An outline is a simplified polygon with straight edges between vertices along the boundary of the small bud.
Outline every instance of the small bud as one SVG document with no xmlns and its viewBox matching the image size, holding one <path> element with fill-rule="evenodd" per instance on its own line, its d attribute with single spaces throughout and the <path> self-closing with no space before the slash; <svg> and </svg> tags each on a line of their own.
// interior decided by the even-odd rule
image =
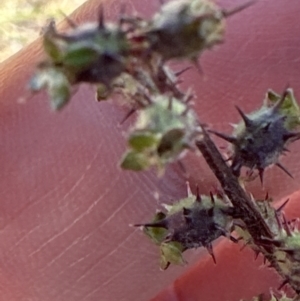
<svg viewBox="0 0 300 301">
<path fill-rule="evenodd" d="M 217 6 L 215 3 L 209 0 L 179 0 L 168 2 L 162 6 L 160 11 L 154 15 L 153 19 L 150 21 L 149 28 L 145 35 L 149 42 L 150 48 L 160 54 L 164 60 L 185 58 L 192 60 L 195 64 L 199 55 L 206 49 L 210 49 L 215 45 L 224 42 L 225 24 L 225 19 L 230 16 L 240 11 L 253 4 L 252 1 L 235 8 L 230 11 L 226 11 Z M 197 65 L 198 69 L 201 66 Z"/>
<path fill-rule="evenodd" d="M 181 58 L 186 58 L 195 59 L 203 50 L 208 49 L 217 44 L 222 42 L 224 38 L 225 23 L 225 19 L 223 15 L 222 10 L 211 1 L 203 0 L 181 0 L 177 1 L 171 1 L 163 5 L 160 11 L 153 17 L 148 34 L 148 39 L 153 50 L 161 54 L 164 59 Z"/>
<path fill-rule="evenodd" d="M 152 100 L 150 105 L 140 111 L 135 125 L 129 135 L 128 142 L 130 149 L 123 159 L 121 165 L 124 169 L 132 169 L 137 170 L 136 166 L 132 165 L 128 160 L 134 156 L 141 156 L 143 163 L 138 170 L 148 169 L 151 166 L 155 166 L 162 170 L 167 163 L 174 161 L 184 150 L 188 149 L 190 144 L 192 144 L 194 140 L 199 133 L 199 128 L 196 116 L 192 110 L 183 102 L 173 97 L 163 96 L 157 96 Z"/>
</svg>

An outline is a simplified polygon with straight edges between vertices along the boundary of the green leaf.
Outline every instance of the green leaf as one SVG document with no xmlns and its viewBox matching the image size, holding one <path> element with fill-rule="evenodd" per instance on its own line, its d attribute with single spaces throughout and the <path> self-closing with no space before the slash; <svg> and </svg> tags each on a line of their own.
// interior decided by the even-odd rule
<svg viewBox="0 0 300 301">
<path fill-rule="evenodd" d="M 281 113 L 287 116 L 285 123 L 285 125 L 288 130 L 292 130 L 299 126 L 300 124 L 300 110 L 299 105 L 294 95 L 293 91 L 290 87 L 287 91 L 287 95 L 285 98 L 283 103 L 280 108 Z M 275 103 L 279 100 L 281 99 L 281 95 L 278 94 L 271 90 L 269 90 L 267 94 L 267 98 L 272 102 L 270 103 Z"/>
<path fill-rule="evenodd" d="M 144 227 L 144 233 L 156 244 L 160 245 L 165 239 L 166 235 L 168 231 L 167 229 L 158 227 Z M 166 214 L 162 212 L 157 212 L 152 222 L 156 222 L 161 220 L 165 218 L 166 216 Z"/>
<path fill-rule="evenodd" d="M 123 169 L 136 171 L 140 171 L 144 170 L 148 168 L 150 164 L 149 163 L 149 159 L 143 154 L 138 153 L 134 151 L 129 151 L 122 160 L 121 162 L 121 166 Z"/>
<path fill-rule="evenodd" d="M 62 52 L 61 50 L 56 43 L 52 39 L 48 38 L 45 35 L 43 42 L 44 49 L 45 51 L 48 55 L 53 61 L 57 62 L 61 61 L 62 57 Z"/>
<path fill-rule="evenodd" d="M 78 68 L 78 69 L 86 67 L 92 64 L 96 61 L 99 56 L 99 52 L 94 47 L 78 43 L 76 46 L 72 47 L 69 48 L 63 59 L 63 62 L 65 66 Z"/>
<path fill-rule="evenodd" d="M 43 38 L 43 46 L 45 51 L 52 60 L 56 62 L 60 61 L 62 57 L 62 49 L 61 51 L 62 42 L 61 40 L 57 38 L 57 34 L 55 24 L 54 20 L 53 22 L 52 20 L 46 28 L 45 31 Z"/>
<path fill-rule="evenodd" d="M 96 96 L 96 100 L 100 102 L 100 101 L 104 101 L 108 100 L 108 98 L 110 94 L 112 89 L 108 88 L 107 86 L 103 84 L 99 84 L 97 87 Z"/>
<path fill-rule="evenodd" d="M 144 132 L 146 131 L 141 132 L 137 131 L 138 132 L 133 132 L 129 138 L 128 142 L 131 147 L 135 150 L 138 151 L 142 151 L 148 148 L 151 148 L 156 146 L 158 141 L 157 135 L 154 134 L 150 132 Z"/>
<path fill-rule="evenodd" d="M 160 247 L 161 255 L 161 264 L 160 262 L 161 269 L 165 269 L 168 267 L 169 263 L 178 265 L 182 265 L 186 263 L 182 256 L 183 248 L 181 244 L 177 242 L 168 242 L 166 243 L 162 243 Z"/>
<path fill-rule="evenodd" d="M 176 155 L 176 153 L 181 151 L 184 147 L 183 142 L 184 133 L 185 135 L 184 129 L 179 129 L 175 128 L 170 130 L 162 137 L 160 144 L 158 148 L 158 152 L 160 156 L 172 156 L 172 154 Z"/>
<path fill-rule="evenodd" d="M 69 86 L 63 83 L 60 85 L 56 85 L 52 86 L 49 90 L 49 94 L 51 99 L 51 107 L 55 110 L 59 110 L 61 109 L 69 102 L 70 98 L 70 91 Z"/>
<path fill-rule="evenodd" d="M 45 88 L 47 84 L 48 77 L 44 75 L 46 74 L 45 73 L 39 70 L 38 70 L 30 80 L 29 85 L 29 89 L 34 92 L 40 91 L 41 90 Z"/>
<path fill-rule="evenodd" d="M 54 110 L 59 110 L 67 104 L 70 98 L 70 85 L 68 80 L 64 73 L 59 69 L 50 65 L 42 65 L 37 71 L 30 81 L 29 88 L 33 91 L 39 91 L 46 88 L 51 101 L 51 105 Z"/>
<path fill-rule="evenodd" d="M 54 110 L 59 110 L 61 109 L 69 102 L 71 94 L 70 91 L 70 85 L 68 80 L 64 73 L 59 69 L 55 68 L 50 68 L 47 71 L 48 80 L 47 87 L 51 102 L 51 105 Z"/>
</svg>

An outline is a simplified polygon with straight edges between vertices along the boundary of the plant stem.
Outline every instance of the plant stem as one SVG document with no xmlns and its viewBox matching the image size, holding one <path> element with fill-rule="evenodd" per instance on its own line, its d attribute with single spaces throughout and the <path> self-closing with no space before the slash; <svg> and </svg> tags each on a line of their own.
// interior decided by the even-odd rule
<svg viewBox="0 0 300 301">
<path fill-rule="evenodd" d="M 264 238 L 268 239 L 272 241 L 274 236 L 269 227 L 251 199 L 240 185 L 236 176 L 232 172 L 230 168 L 226 163 L 215 145 L 204 128 L 203 129 L 203 137 L 201 140 L 197 140 L 196 144 L 210 168 L 218 179 L 225 193 L 232 203 L 232 204 L 237 210 L 241 220 L 243 221 L 253 240 L 265 257 L 276 270 L 284 279 L 284 284 L 288 282 L 295 291 L 295 292 L 299 293 L 299 287 L 286 277 L 274 257 L 275 248 L 273 244 L 271 243 L 267 245 L 262 245 L 261 240 Z"/>
</svg>

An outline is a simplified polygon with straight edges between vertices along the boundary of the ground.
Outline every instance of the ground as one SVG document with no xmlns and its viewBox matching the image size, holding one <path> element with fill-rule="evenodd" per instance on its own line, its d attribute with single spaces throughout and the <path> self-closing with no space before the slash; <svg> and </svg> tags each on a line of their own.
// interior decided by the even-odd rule
<svg viewBox="0 0 300 301">
<path fill-rule="evenodd" d="M 8 57 L 17 52 L 23 47 L 38 37 L 42 28 L 50 18 L 54 18 L 58 21 L 64 17 L 64 14 L 68 14 L 86 1 L 84 0 L 2 0 L 0 3 L 0 62 L 4 61 Z"/>
</svg>

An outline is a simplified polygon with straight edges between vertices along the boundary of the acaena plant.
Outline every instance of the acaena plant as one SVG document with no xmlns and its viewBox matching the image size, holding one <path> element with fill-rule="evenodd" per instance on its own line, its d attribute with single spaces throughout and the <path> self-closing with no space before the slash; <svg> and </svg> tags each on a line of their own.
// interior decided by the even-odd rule
<svg viewBox="0 0 300 301">
<path fill-rule="evenodd" d="M 282 169 L 288 176 L 293 177 L 280 161 L 280 157 L 289 153 L 288 145 L 299 139 L 300 110 L 291 87 L 287 87 L 280 93 L 268 90 L 262 98 L 262 106 L 253 112 L 247 112 L 236 106 L 241 121 L 233 126 L 232 133 L 221 133 L 206 125 L 204 120 L 196 114 L 191 103 L 194 98 L 192 90 L 184 91 L 179 87 L 180 77 L 185 70 L 174 72 L 167 63 L 172 60 L 188 60 L 199 70 L 199 82 L 202 77 L 201 54 L 226 40 L 225 28 L 227 17 L 252 7 L 254 0 L 228 10 L 223 9 L 210 0 L 173 0 L 165 4 L 148 20 L 136 15 L 132 16 L 121 13 L 118 22 L 108 22 L 104 19 L 102 6 L 100 10 L 98 22 L 76 25 L 71 22 L 72 28 L 65 32 L 59 32 L 52 20 L 44 31 L 43 40 L 46 58 L 37 65 L 36 72 L 30 82 L 30 89 L 35 92 L 46 88 L 49 95 L 51 106 L 56 110 L 62 109 L 72 97 L 77 85 L 88 83 L 95 86 L 95 94 L 98 101 L 108 101 L 113 94 L 121 94 L 123 99 L 131 108 L 122 122 L 134 113 L 136 117 L 127 135 L 127 149 L 120 161 L 121 168 L 138 172 L 154 167 L 160 177 L 168 163 L 179 160 L 187 151 L 200 152 L 220 183 L 222 190 L 201 195 L 197 190 L 194 195 L 188 187 L 188 196 L 162 208 L 146 221 L 133 221 L 158 248 L 161 269 L 165 269 L 171 264 L 185 264 L 184 253 L 187 249 L 205 247 L 216 263 L 212 242 L 222 236 L 237 244 L 241 240 L 257 254 L 261 254 L 282 277 L 282 286 L 289 284 L 297 297 L 300 292 L 300 237 L 297 222 L 287 220 L 282 208 L 274 208 L 270 195 L 262 200 L 255 200 L 247 189 L 247 182 L 259 177 L 263 185 L 264 170 L 274 165 Z M 216 147 L 211 134 L 228 141 L 227 156 Z M 291 300 L 283 294 L 270 294 L 270 300 Z M 260 295 L 252 300 L 263 300 Z"/>
</svg>

